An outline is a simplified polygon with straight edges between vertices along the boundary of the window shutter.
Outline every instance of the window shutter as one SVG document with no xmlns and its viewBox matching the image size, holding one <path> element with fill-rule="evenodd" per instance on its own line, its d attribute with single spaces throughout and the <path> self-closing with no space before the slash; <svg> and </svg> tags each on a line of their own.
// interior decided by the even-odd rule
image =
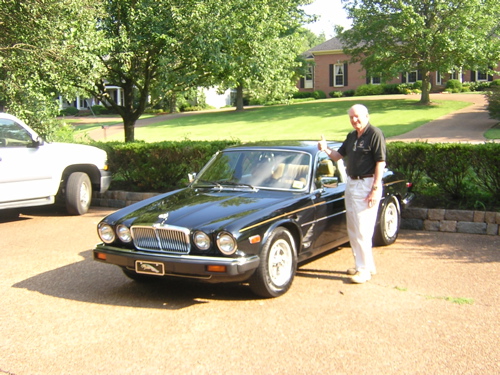
<svg viewBox="0 0 500 375">
<path fill-rule="evenodd" d="M 422 80 L 422 73 L 419 69 L 417 72 L 417 80 Z"/>
<path fill-rule="evenodd" d="M 346 63 L 344 63 L 344 86 L 348 86 L 348 64 Z"/>
<path fill-rule="evenodd" d="M 300 88 L 304 88 L 305 84 L 305 80 L 302 76 L 302 78 L 300 78 L 300 82 L 299 86 Z"/>
<path fill-rule="evenodd" d="M 488 81 L 491 81 L 489 82 L 493 81 L 493 76 L 492 75 L 488 75 Z"/>
<path fill-rule="evenodd" d="M 477 81 L 476 80 L 476 76 L 475 71 L 472 71 L 471 69 L 471 77 L 470 81 L 473 82 Z"/>
<path fill-rule="evenodd" d="M 401 81 L 402 83 L 406 83 L 406 74 L 404 71 L 401 75 Z"/>
<path fill-rule="evenodd" d="M 332 87 L 334 86 L 334 64 L 330 64 L 329 67 L 329 86 Z"/>
</svg>

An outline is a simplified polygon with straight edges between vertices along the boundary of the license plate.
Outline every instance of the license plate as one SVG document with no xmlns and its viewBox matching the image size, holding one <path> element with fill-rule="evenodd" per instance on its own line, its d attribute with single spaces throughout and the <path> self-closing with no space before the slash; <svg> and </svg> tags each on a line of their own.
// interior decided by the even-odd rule
<svg viewBox="0 0 500 375">
<path fill-rule="evenodd" d="M 135 269 L 137 273 L 153 275 L 161 276 L 165 275 L 164 265 L 163 263 L 144 261 L 136 261 L 135 265 Z"/>
</svg>

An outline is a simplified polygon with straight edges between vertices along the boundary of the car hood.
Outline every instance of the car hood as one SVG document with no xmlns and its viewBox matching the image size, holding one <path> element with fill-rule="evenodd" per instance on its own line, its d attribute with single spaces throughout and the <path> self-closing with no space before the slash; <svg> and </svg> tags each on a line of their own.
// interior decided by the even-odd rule
<svg viewBox="0 0 500 375">
<path fill-rule="evenodd" d="M 206 189 L 185 188 L 172 194 L 166 195 L 127 214 L 117 221 L 124 222 L 128 225 L 151 225 L 160 223 L 165 225 L 169 225 L 195 229 L 216 230 L 239 221 L 241 225 L 248 222 L 262 218 L 265 214 L 264 210 L 268 211 L 278 204 L 282 208 L 286 201 L 290 201 L 293 194 L 273 191 L 244 192 L 227 190 L 217 191 Z"/>
</svg>

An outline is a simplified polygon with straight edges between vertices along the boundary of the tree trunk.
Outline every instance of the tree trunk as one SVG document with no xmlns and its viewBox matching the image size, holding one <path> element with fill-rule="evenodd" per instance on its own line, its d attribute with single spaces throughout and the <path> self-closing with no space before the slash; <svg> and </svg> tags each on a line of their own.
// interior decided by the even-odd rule
<svg viewBox="0 0 500 375">
<path fill-rule="evenodd" d="M 427 105 L 430 104 L 430 73 L 431 72 L 427 71 L 422 73 L 422 91 L 421 98 L 419 103 L 423 105 Z"/>
<path fill-rule="evenodd" d="M 244 110 L 243 99 L 243 86 L 244 85 L 240 84 L 239 85 L 236 89 L 236 111 L 242 111 Z"/>
<path fill-rule="evenodd" d="M 135 140 L 135 124 L 136 120 L 134 119 L 127 118 L 123 118 L 124 124 L 125 142 L 134 142 Z"/>
</svg>

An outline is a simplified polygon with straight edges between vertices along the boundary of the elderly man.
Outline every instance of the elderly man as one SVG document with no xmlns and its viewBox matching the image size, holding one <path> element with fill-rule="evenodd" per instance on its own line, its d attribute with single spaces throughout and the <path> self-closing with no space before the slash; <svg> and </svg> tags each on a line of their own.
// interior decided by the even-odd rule
<svg viewBox="0 0 500 375">
<path fill-rule="evenodd" d="M 347 270 L 347 274 L 351 275 L 352 283 L 364 283 L 370 280 L 372 275 L 377 274 L 372 251 L 372 240 L 378 209 L 378 203 L 382 195 L 382 178 L 386 163 L 386 147 L 385 138 L 381 130 L 372 126 L 369 121 L 368 109 L 364 105 L 356 104 L 350 108 L 348 112 L 353 131 L 349 133 L 340 148 L 336 151 L 329 148 L 324 137 L 318 144 L 318 148 L 326 153 L 334 162 L 345 157 L 346 169 L 348 178 L 345 196 L 345 201 L 347 216 L 347 230 L 355 261 L 355 268 Z"/>
</svg>

